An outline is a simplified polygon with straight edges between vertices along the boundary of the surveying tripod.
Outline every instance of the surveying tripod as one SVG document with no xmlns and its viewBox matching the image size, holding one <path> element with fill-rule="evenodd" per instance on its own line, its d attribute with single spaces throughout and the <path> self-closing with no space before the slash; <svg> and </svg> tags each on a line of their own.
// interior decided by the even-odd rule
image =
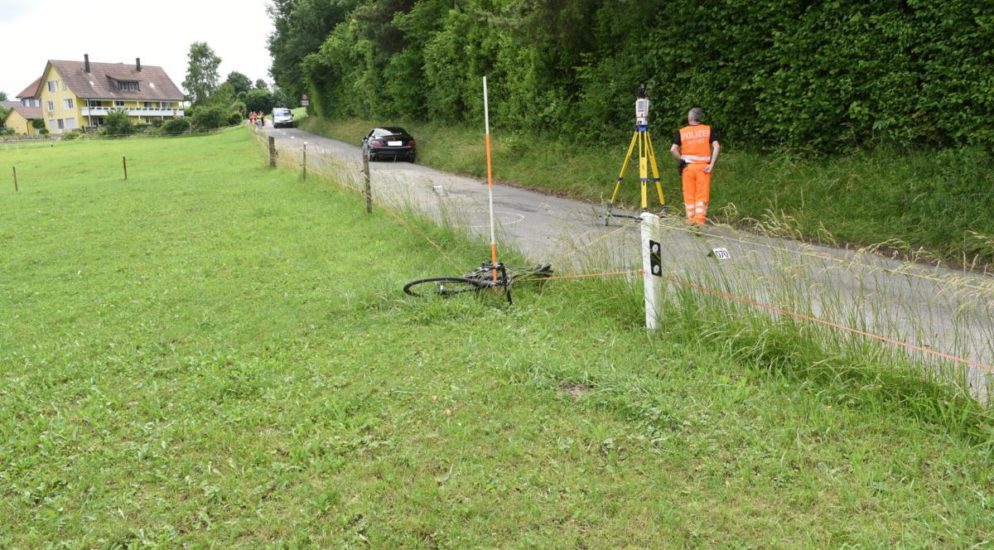
<svg viewBox="0 0 994 550">
<path fill-rule="evenodd" d="M 612 216 L 631 217 L 627 215 L 613 214 L 612 210 L 621 188 L 625 173 L 631 160 L 633 152 L 638 148 L 639 170 L 641 186 L 641 210 L 646 211 L 648 206 L 647 185 L 650 181 L 649 170 L 651 166 L 652 176 L 651 180 L 655 185 L 661 209 L 664 214 L 667 208 L 661 183 L 655 154 L 651 139 L 651 133 L 648 129 L 649 103 L 644 84 L 640 84 L 636 104 L 636 127 L 607 208 L 605 222 L 606 226 Z"/>
</svg>

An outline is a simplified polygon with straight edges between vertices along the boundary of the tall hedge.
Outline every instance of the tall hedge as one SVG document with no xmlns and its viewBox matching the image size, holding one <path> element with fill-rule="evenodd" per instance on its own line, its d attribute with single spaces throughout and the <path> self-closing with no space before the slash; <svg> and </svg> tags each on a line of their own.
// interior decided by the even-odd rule
<svg viewBox="0 0 994 550">
<path fill-rule="evenodd" d="M 994 2 L 909 0 L 790 2 L 766 0 L 642 0 L 371 0 L 361 1 L 301 0 L 281 1 L 277 29 L 269 44 L 303 46 L 294 29 L 330 28 L 319 45 L 289 57 L 284 50 L 274 50 L 274 73 L 280 85 L 297 93 L 310 92 L 315 110 L 324 115 L 476 121 L 481 118 L 480 77 L 487 75 L 491 84 L 494 122 L 505 129 L 548 132 L 578 140 L 616 140 L 631 132 L 636 83 L 647 81 L 654 104 L 654 126 L 675 129 L 691 106 L 702 106 L 710 121 L 722 127 L 727 140 L 751 147 L 822 153 L 883 145 L 909 147 L 978 144 L 994 149 Z"/>
</svg>

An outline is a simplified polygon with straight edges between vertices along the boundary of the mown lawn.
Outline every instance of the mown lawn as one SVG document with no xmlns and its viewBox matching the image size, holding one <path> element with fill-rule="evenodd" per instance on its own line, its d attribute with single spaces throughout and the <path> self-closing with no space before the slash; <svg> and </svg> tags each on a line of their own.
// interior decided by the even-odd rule
<svg viewBox="0 0 994 550">
<path fill-rule="evenodd" d="M 324 182 L 266 168 L 262 150 L 243 129 L 208 137 L 75 143 L 0 153 L 0 169 L 17 166 L 20 191 L 0 179 L 0 546 L 24 548 L 63 544 L 73 547 L 142 545 L 452 547 L 840 546 L 845 545 L 980 546 L 994 542 L 994 423 L 990 414 L 922 381 L 872 374 L 890 372 L 870 359 L 810 346 L 801 333 L 761 327 L 749 348 L 750 320 L 713 319 L 689 308 L 675 314 L 662 334 L 650 337 L 641 327 L 640 293 L 619 282 L 557 282 L 517 293 L 513 308 L 496 297 L 425 302 L 404 297 L 400 286 L 411 277 L 461 273 L 486 258 L 487 248 L 416 220 L 363 211 L 362 198 Z M 425 241 L 425 233 L 445 248 L 444 257 Z M 129 181 L 120 172 L 122 155 L 128 157 Z M 838 370 L 826 378 L 819 361 Z"/>
</svg>

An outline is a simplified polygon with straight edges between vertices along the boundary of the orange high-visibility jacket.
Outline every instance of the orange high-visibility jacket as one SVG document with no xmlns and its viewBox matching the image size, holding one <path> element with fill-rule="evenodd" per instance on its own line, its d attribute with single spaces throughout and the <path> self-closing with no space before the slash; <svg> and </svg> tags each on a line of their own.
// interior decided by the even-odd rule
<svg viewBox="0 0 994 550">
<path fill-rule="evenodd" d="M 683 127 L 674 137 L 673 143 L 680 147 L 680 153 L 682 158 L 689 162 L 709 162 L 711 157 L 711 142 L 718 141 L 717 132 L 713 131 L 710 125 L 702 124 Z"/>
</svg>

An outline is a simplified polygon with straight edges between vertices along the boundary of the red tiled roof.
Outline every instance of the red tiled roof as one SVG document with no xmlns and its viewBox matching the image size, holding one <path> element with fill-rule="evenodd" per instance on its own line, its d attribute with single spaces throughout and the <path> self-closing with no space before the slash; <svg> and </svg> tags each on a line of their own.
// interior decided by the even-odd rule
<svg viewBox="0 0 994 550">
<path fill-rule="evenodd" d="M 37 96 L 42 78 L 40 77 L 37 79 L 15 97 L 20 98 L 33 98 Z"/>
<path fill-rule="evenodd" d="M 84 72 L 84 61 L 72 61 L 50 60 L 49 64 L 57 70 L 70 90 L 80 98 L 89 99 L 117 99 L 182 101 L 184 96 L 162 68 L 157 66 L 142 65 L 139 72 L 134 64 L 118 64 L 90 62 L 90 73 Z M 116 88 L 115 81 L 138 82 L 139 91 L 127 91 Z"/>
</svg>

